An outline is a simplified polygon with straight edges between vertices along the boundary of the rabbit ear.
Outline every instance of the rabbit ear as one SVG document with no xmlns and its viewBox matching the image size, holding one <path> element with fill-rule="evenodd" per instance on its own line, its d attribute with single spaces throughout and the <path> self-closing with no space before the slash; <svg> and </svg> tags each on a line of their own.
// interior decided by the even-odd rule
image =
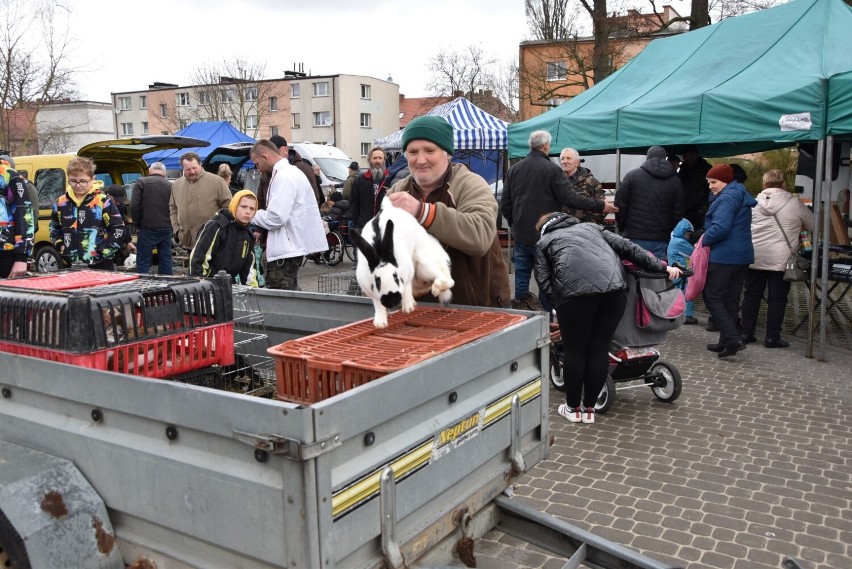
<svg viewBox="0 0 852 569">
<path fill-rule="evenodd" d="M 394 225 L 393 221 L 389 219 L 386 224 L 382 238 L 379 254 L 382 260 L 389 264 L 397 265 L 394 253 Z"/>
<path fill-rule="evenodd" d="M 371 272 L 379 265 L 379 256 L 373 247 L 363 238 L 358 230 L 353 228 L 349 232 L 350 238 L 367 261 L 369 267 Z"/>
</svg>

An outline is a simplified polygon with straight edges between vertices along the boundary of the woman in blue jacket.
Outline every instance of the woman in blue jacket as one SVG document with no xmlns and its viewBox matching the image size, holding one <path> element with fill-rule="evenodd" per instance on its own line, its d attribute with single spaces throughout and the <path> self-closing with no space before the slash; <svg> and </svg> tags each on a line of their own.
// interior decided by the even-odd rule
<svg viewBox="0 0 852 569">
<path fill-rule="evenodd" d="M 710 169 L 706 176 L 711 193 L 710 205 L 705 217 L 705 229 L 703 244 L 711 249 L 706 281 L 702 294 L 703 300 L 720 334 L 717 343 L 707 345 L 707 349 L 718 354 L 721 359 L 731 356 L 745 348 L 737 323 L 740 296 L 749 265 L 755 261 L 751 233 L 751 210 L 758 204 L 740 182 L 735 181 L 732 168 L 726 164 L 717 164 Z"/>
</svg>

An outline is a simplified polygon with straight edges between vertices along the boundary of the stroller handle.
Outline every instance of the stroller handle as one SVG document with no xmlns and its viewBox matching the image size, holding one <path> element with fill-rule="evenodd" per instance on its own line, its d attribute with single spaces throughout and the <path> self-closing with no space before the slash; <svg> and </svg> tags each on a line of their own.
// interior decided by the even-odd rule
<svg viewBox="0 0 852 569">
<path fill-rule="evenodd" d="M 625 265 L 625 269 L 635 276 L 640 278 L 657 279 L 667 279 L 669 275 L 665 272 L 661 273 L 655 273 L 644 271 L 635 267 L 636 266 Z M 690 269 L 676 263 L 671 265 L 683 271 L 682 272 L 681 278 L 687 278 L 693 276 L 694 272 Z"/>
</svg>

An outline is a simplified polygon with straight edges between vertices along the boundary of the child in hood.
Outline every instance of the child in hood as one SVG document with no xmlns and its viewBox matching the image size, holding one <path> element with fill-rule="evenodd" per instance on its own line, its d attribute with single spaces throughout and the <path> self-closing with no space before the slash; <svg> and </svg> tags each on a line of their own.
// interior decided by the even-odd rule
<svg viewBox="0 0 852 569">
<path fill-rule="evenodd" d="M 222 209 L 205 223 L 190 254 L 190 276 L 214 277 L 221 269 L 229 273 L 235 283 L 258 287 L 257 276 L 255 271 L 254 236 L 249 226 L 257 210 L 257 198 L 251 191 L 245 189 L 236 193 L 231 200 L 227 209 Z"/>
<path fill-rule="evenodd" d="M 694 247 L 691 241 L 694 228 L 688 219 L 683 218 L 676 226 L 672 232 L 667 251 L 667 256 L 669 265 L 677 264 L 682 267 L 689 267 L 690 260 Z M 686 304 L 684 324 L 698 324 L 694 314 L 694 301 L 688 301 Z M 685 293 L 688 279 L 686 277 L 682 277 L 673 283 Z"/>
</svg>

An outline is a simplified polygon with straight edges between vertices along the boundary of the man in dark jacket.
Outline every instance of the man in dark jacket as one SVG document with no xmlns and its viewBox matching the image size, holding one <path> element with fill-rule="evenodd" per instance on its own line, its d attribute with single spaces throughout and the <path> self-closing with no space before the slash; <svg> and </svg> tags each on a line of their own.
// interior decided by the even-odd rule
<svg viewBox="0 0 852 569">
<path fill-rule="evenodd" d="M 711 168 L 711 164 L 700 156 L 695 146 L 690 146 L 682 154 L 682 160 L 678 173 L 683 188 L 684 204 L 684 217 L 691 222 L 696 232 L 704 228 L 704 217 L 709 206 L 709 199 L 710 193 L 705 175 Z"/>
<path fill-rule="evenodd" d="M 683 196 L 681 183 L 667 157 L 666 151 L 661 146 L 653 146 L 648 149 L 645 162 L 639 167 L 627 173 L 621 183 L 615 197 L 615 204 L 618 209 L 616 216 L 616 222 L 622 235 L 650 252 L 660 259 L 666 259 L 668 243 L 672 231 L 684 214 Z"/>
<path fill-rule="evenodd" d="M 388 172 L 385 166 L 385 154 L 383 149 L 374 146 L 368 153 L 369 169 L 358 177 L 353 184 L 350 202 L 350 212 L 356 228 L 361 229 L 366 226 L 367 222 L 379 211 L 383 199 L 390 185 L 386 183 L 389 179 Z"/>
<path fill-rule="evenodd" d="M 294 166 L 302 172 L 308 180 L 310 184 L 317 203 L 317 207 L 321 207 L 325 200 L 321 190 L 317 184 L 316 177 L 310 165 L 303 160 L 301 156 L 293 149 L 289 147 L 287 141 L 279 135 L 274 135 L 268 140 L 278 148 L 279 155 L 288 160 L 289 163 Z"/>
<path fill-rule="evenodd" d="M 524 300 L 528 293 L 539 235 L 535 228 L 536 221 L 545 213 L 559 211 L 564 207 L 592 212 L 616 213 L 616 209 L 611 204 L 580 195 L 572 187 L 560 167 L 548 158 L 551 145 L 551 134 L 546 131 L 534 131 L 529 138 L 530 151 L 528 156 L 510 168 L 502 196 L 501 211 L 511 228 L 514 245 L 513 260 L 515 264 L 515 284 L 514 299 Z M 549 311 L 549 302 L 540 294 L 540 299 L 545 309 Z"/>
<path fill-rule="evenodd" d="M 137 227 L 136 262 L 137 273 L 149 274 L 154 248 L 158 253 L 158 275 L 173 275 L 173 269 L 171 245 L 172 243 L 173 229 L 171 224 L 169 207 L 172 189 L 171 183 L 165 178 L 166 168 L 162 162 L 154 162 L 149 169 L 150 176 L 139 178 L 134 182 L 131 196 L 130 213 L 133 224 Z"/>
</svg>

